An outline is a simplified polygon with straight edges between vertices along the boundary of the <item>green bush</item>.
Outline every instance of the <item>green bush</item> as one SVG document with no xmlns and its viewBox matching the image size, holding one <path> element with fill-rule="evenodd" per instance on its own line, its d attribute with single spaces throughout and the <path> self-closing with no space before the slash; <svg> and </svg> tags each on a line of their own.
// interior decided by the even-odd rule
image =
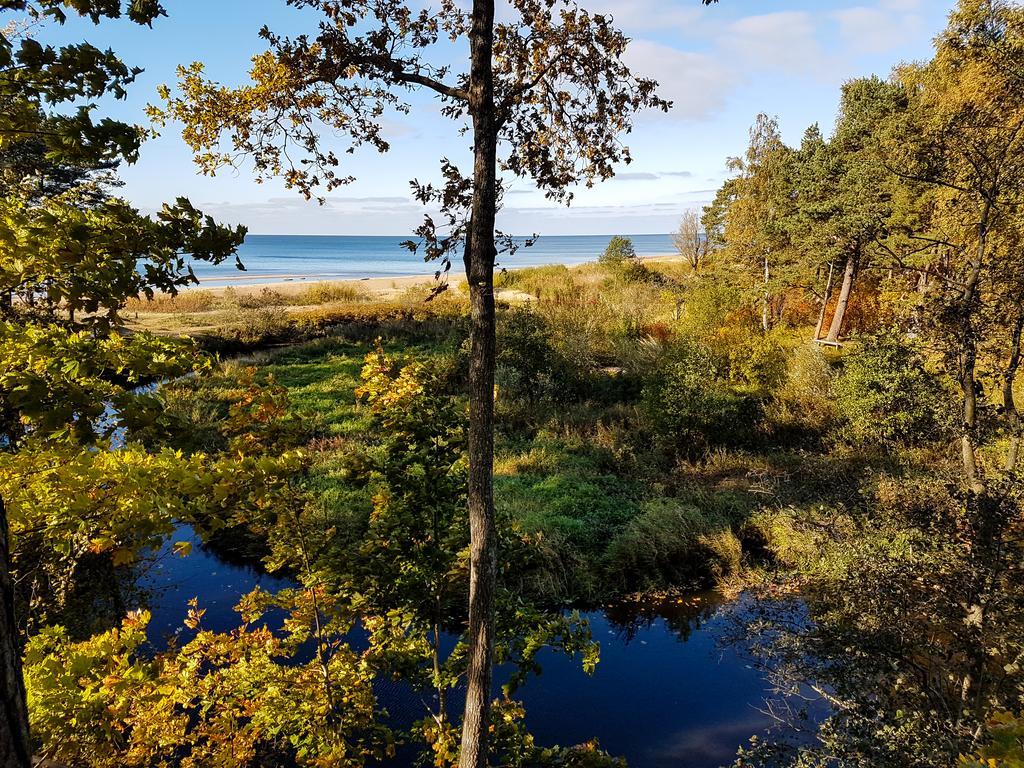
<svg viewBox="0 0 1024 768">
<path fill-rule="evenodd" d="M 225 299 L 231 301 L 242 309 L 260 309 L 274 307 L 282 307 L 290 305 L 290 299 L 282 293 L 269 287 L 263 287 L 258 294 L 254 293 L 240 292 L 233 289 L 225 290 Z"/>
<path fill-rule="evenodd" d="M 650 268 L 644 263 L 634 256 L 633 258 L 627 258 L 615 263 L 615 276 L 619 283 L 630 284 L 638 284 L 655 287 L 665 286 L 669 281 L 663 274 Z M 613 286 L 617 290 L 620 286 Z"/>
<path fill-rule="evenodd" d="M 497 328 L 497 379 L 499 393 L 513 400 L 523 400 L 533 403 L 546 399 L 561 401 L 572 398 L 579 392 L 584 372 L 564 357 L 554 345 L 552 329 L 545 318 L 528 307 L 520 306 L 506 311 L 500 316 Z"/>
<path fill-rule="evenodd" d="M 694 458 L 706 452 L 709 447 L 742 445 L 753 440 L 761 410 L 755 400 L 736 391 L 724 380 L 712 357 L 705 349 L 690 347 L 681 351 L 673 361 L 663 365 L 644 389 L 643 406 L 663 450 L 678 455 Z"/>
<path fill-rule="evenodd" d="M 731 377 L 766 393 L 774 391 L 785 381 L 787 374 L 787 354 L 783 343 L 782 334 L 778 330 L 763 334 L 756 333 L 748 335 L 743 342 L 730 350 L 730 359 Z"/>
<path fill-rule="evenodd" d="M 915 344 L 893 330 L 858 338 L 856 350 L 845 358 L 842 372 L 834 382 L 833 389 L 837 406 L 847 425 L 846 436 L 862 442 L 915 444 L 937 439 L 949 423 L 948 412 L 944 407 L 950 402 L 939 379 L 926 369 L 924 356 Z"/>
<path fill-rule="evenodd" d="M 599 258 L 599 263 L 612 266 L 618 266 L 630 263 L 635 263 L 637 256 L 632 242 L 629 238 L 621 236 L 616 236 L 610 239 L 609 244 L 604 252 Z"/>
<path fill-rule="evenodd" d="M 819 438 L 829 432 L 837 423 L 839 415 L 832 391 L 833 373 L 831 366 L 819 345 L 804 344 L 795 348 L 787 360 L 784 380 L 774 392 L 766 414 L 774 437 L 792 442 L 808 437 Z"/>
<path fill-rule="evenodd" d="M 290 321 L 286 311 L 278 307 L 268 307 L 263 309 L 243 310 L 240 314 L 240 322 L 236 329 L 237 337 L 242 343 L 252 345 L 287 342 L 295 339 L 295 325 Z"/>
</svg>

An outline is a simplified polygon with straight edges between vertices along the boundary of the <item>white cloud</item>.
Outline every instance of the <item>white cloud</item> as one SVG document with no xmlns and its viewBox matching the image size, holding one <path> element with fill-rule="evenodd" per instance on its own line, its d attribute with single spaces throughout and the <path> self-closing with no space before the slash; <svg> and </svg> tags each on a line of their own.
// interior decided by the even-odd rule
<svg viewBox="0 0 1024 768">
<path fill-rule="evenodd" d="M 624 57 L 633 72 L 644 77 L 651 77 L 660 83 L 659 94 L 664 98 L 671 100 L 674 105 L 670 115 L 678 119 L 702 120 L 711 116 L 723 109 L 730 92 L 736 84 L 735 76 L 723 68 L 718 61 L 708 55 L 678 50 L 662 44 L 646 40 L 635 40 L 629 46 Z"/>
<path fill-rule="evenodd" d="M 617 173 L 613 178 L 613 180 L 620 181 L 647 181 L 656 180 L 659 178 L 658 174 L 646 172 L 625 172 L 621 173 Z"/>
<path fill-rule="evenodd" d="M 834 62 L 819 42 L 815 21 L 810 13 L 791 11 L 744 17 L 731 24 L 719 41 L 721 48 L 730 53 L 745 72 L 783 71 L 787 74 L 821 76 L 834 67 Z"/>
<path fill-rule="evenodd" d="M 915 12 L 919 4 L 913 0 L 884 0 L 878 7 L 858 6 L 837 10 L 833 15 L 838 22 L 840 35 L 845 44 L 853 50 L 861 52 L 884 53 L 898 49 L 910 37 L 920 34 L 922 21 Z"/>
<path fill-rule="evenodd" d="M 923 0 L 880 0 L 879 6 L 884 10 L 903 13 L 921 10 L 923 6 Z"/>
</svg>

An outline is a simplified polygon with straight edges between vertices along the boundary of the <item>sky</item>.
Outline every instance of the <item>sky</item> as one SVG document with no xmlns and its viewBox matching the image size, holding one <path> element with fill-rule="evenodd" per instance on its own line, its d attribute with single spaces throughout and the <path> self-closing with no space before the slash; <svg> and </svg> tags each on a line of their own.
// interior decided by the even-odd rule
<svg viewBox="0 0 1024 768">
<path fill-rule="evenodd" d="M 659 80 L 661 95 L 675 102 L 670 114 L 641 113 L 627 142 L 635 162 L 620 168 L 616 178 L 590 189 L 580 189 L 571 208 L 548 202 L 525 180 L 514 179 L 498 224 L 503 231 L 523 235 L 671 233 L 685 210 L 706 204 L 727 175 L 726 158 L 743 153 L 753 120 L 760 111 L 777 117 L 786 142 L 797 144 L 808 126 L 817 122 L 827 134 L 834 123 L 841 84 L 848 79 L 874 74 L 886 76 L 897 63 L 928 58 L 934 36 L 942 29 L 955 0 L 726 0 L 707 8 L 697 0 L 580 0 L 580 6 L 611 15 L 632 40 L 626 58 L 635 73 Z M 440 113 L 437 101 L 427 92 L 410 95 L 411 115 L 385 115 L 385 133 L 393 146 L 385 156 L 367 148 L 344 158 L 344 170 L 357 180 L 329 194 L 326 205 L 308 202 L 278 181 L 256 184 L 249 168 L 225 169 L 212 178 L 200 175 L 174 124 L 144 146 L 139 163 L 120 169 L 125 185 L 120 193 L 147 213 L 182 194 L 221 222 L 245 224 L 253 234 L 407 235 L 420 223 L 425 209 L 411 199 L 409 180 L 436 181 L 441 157 L 468 158 L 468 138 Z M 96 26 L 75 18 L 63 28 L 42 30 L 40 40 L 57 43 L 83 40 L 116 50 L 127 63 L 145 68 L 124 101 L 100 104 L 104 113 L 147 126 L 146 104 L 157 102 L 157 85 L 174 84 L 176 66 L 201 60 L 210 76 L 230 86 L 244 83 L 251 57 L 266 48 L 257 33 L 264 24 L 284 35 L 315 31 L 315 18 L 286 6 L 284 0 L 168 0 L 169 17 L 155 21 L 152 30 L 117 20 Z"/>
</svg>

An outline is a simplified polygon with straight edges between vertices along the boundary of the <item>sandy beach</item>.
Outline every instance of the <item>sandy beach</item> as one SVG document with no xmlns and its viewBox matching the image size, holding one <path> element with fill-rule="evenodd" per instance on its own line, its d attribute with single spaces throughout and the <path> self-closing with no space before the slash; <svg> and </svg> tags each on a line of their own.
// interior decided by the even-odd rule
<svg viewBox="0 0 1024 768">
<path fill-rule="evenodd" d="M 297 294 L 317 285 L 335 286 L 340 285 L 350 286 L 362 291 L 371 296 L 385 298 L 401 294 L 411 288 L 434 284 L 433 275 L 410 275 L 390 277 L 375 277 L 352 279 L 338 279 L 313 275 L 273 275 L 274 281 L 252 284 L 234 285 L 229 282 L 232 278 L 208 278 L 189 290 L 206 290 L 220 296 L 228 289 L 242 295 L 257 294 L 264 290 L 270 290 L 286 295 Z M 458 288 L 464 279 L 453 275 L 450 280 L 452 288 Z M 261 275 L 246 275 L 246 279 L 260 279 Z"/>
<path fill-rule="evenodd" d="M 203 279 L 198 286 L 194 286 L 189 290 L 207 290 L 219 296 L 229 289 L 243 295 L 257 294 L 266 289 L 286 295 L 300 293 L 316 285 L 338 286 L 343 285 L 358 289 L 373 297 L 385 299 L 399 295 L 412 288 L 434 285 L 433 273 L 428 274 L 339 279 L 324 275 L 306 275 L 302 274 L 268 275 L 241 273 L 236 277 L 215 277 Z M 454 268 L 448 277 L 449 289 L 461 293 L 466 278 Z M 637 257 L 642 262 L 655 262 L 676 260 L 680 258 L 676 253 Z M 236 285 L 231 282 L 237 279 L 254 280 L 267 279 L 269 282 L 251 283 Z M 593 265 L 596 261 L 569 266 L 569 270 Z M 508 270 L 531 269 L 537 267 L 519 267 Z"/>
</svg>

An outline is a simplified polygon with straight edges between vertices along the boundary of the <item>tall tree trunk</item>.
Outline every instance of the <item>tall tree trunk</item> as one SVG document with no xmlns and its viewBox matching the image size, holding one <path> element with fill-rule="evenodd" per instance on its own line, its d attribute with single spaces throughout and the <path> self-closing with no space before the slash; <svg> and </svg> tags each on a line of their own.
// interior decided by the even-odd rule
<svg viewBox="0 0 1024 768">
<path fill-rule="evenodd" d="M 837 342 L 842 332 L 846 312 L 849 302 L 854 282 L 857 266 L 857 257 L 855 253 L 850 253 L 847 257 L 843 281 L 826 340 L 830 342 Z"/>
<path fill-rule="evenodd" d="M 829 266 L 829 270 L 825 288 L 821 302 L 821 307 L 814 335 L 814 341 L 816 342 L 820 340 L 828 303 L 831 297 L 832 287 L 834 272 L 834 262 L 830 261 Z"/>
<path fill-rule="evenodd" d="M 473 201 L 465 257 L 471 307 L 471 353 L 469 377 L 470 400 L 468 505 L 470 528 L 470 574 L 467 685 L 459 768 L 486 768 L 492 682 L 492 661 L 497 564 L 493 496 L 493 445 L 495 356 L 496 352 L 493 277 L 495 257 L 497 118 L 495 113 L 492 59 L 494 23 L 494 0 L 473 0 L 471 35 L 470 109 L 473 121 L 474 142 Z"/>
<path fill-rule="evenodd" d="M 3 689 L 2 714 L 0 718 L 0 768 L 29 768 L 31 761 L 28 715 L 21 662 L 20 646 L 15 615 L 14 589 L 10 574 L 9 528 L 4 500 L 0 496 L 0 602 L 0 664 L 2 668 Z"/>
<path fill-rule="evenodd" d="M 764 259 L 764 291 L 762 299 L 762 328 L 766 334 L 770 329 L 770 294 L 769 290 L 770 272 L 769 256 L 765 252 Z"/>
<path fill-rule="evenodd" d="M 1011 343 L 1009 361 L 1004 372 L 1003 389 L 1003 409 L 1010 435 L 1010 442 L 1004 466 L 1005 471 L 1012 473 L 1017 469 L 1022 432 L 1022 420 L 1016 405 L 1014 394 L 1015 378 L 1021 362 L 1021 342 L 1024 331 L 1024 312 L 1017 317 L 1011 332 Z"/>
<path fill-rule="evenodd" d="M 961 317 L 959 358 L 960 362 L 959 378 L 962 400 L 961 450 L 965 480 L 972 493 L 979 496 L 985 493 L 986 486 L 979 473 L 976 450 L 977 414 L 977 393 L 976 370 L 978 342 L 974 321 L 979 285 L 987 252 L 988 229 L 991 212 L 991 204 L 986 202 L 978 229 L 978 241 L 975 253 L 962 288 L 960 313 Z"/>
<path fill-rule="evenodd" d="M 991 203 L 986 201 L 978 227 L 978 243 L 962 288 L 960 310 L 959 382 L 963 408 L 960 440 L 964 478 L 968 488 L 966 509 L 970 524 L 971 558 L 974 562 L 972 575 L 965 587 L 965 626 L 973 636 L 970 643 L 973 657 L 961 685 L 961 720 L 969 717 L 972 711 L 971 699 L 984 674 L 987 658 L 981 638 L 983 634 L 987 587 L 994 563 L 990 557 L 999 533 L 997 522 L 999 502 L 989 494 L 987 484 L 979 469 L 976 438 L 978 425 L 976 368 L 978 349 L 978 340 L 974 320 L 978 302 L 978 292 L 987 252 Z"/>
</svg>

